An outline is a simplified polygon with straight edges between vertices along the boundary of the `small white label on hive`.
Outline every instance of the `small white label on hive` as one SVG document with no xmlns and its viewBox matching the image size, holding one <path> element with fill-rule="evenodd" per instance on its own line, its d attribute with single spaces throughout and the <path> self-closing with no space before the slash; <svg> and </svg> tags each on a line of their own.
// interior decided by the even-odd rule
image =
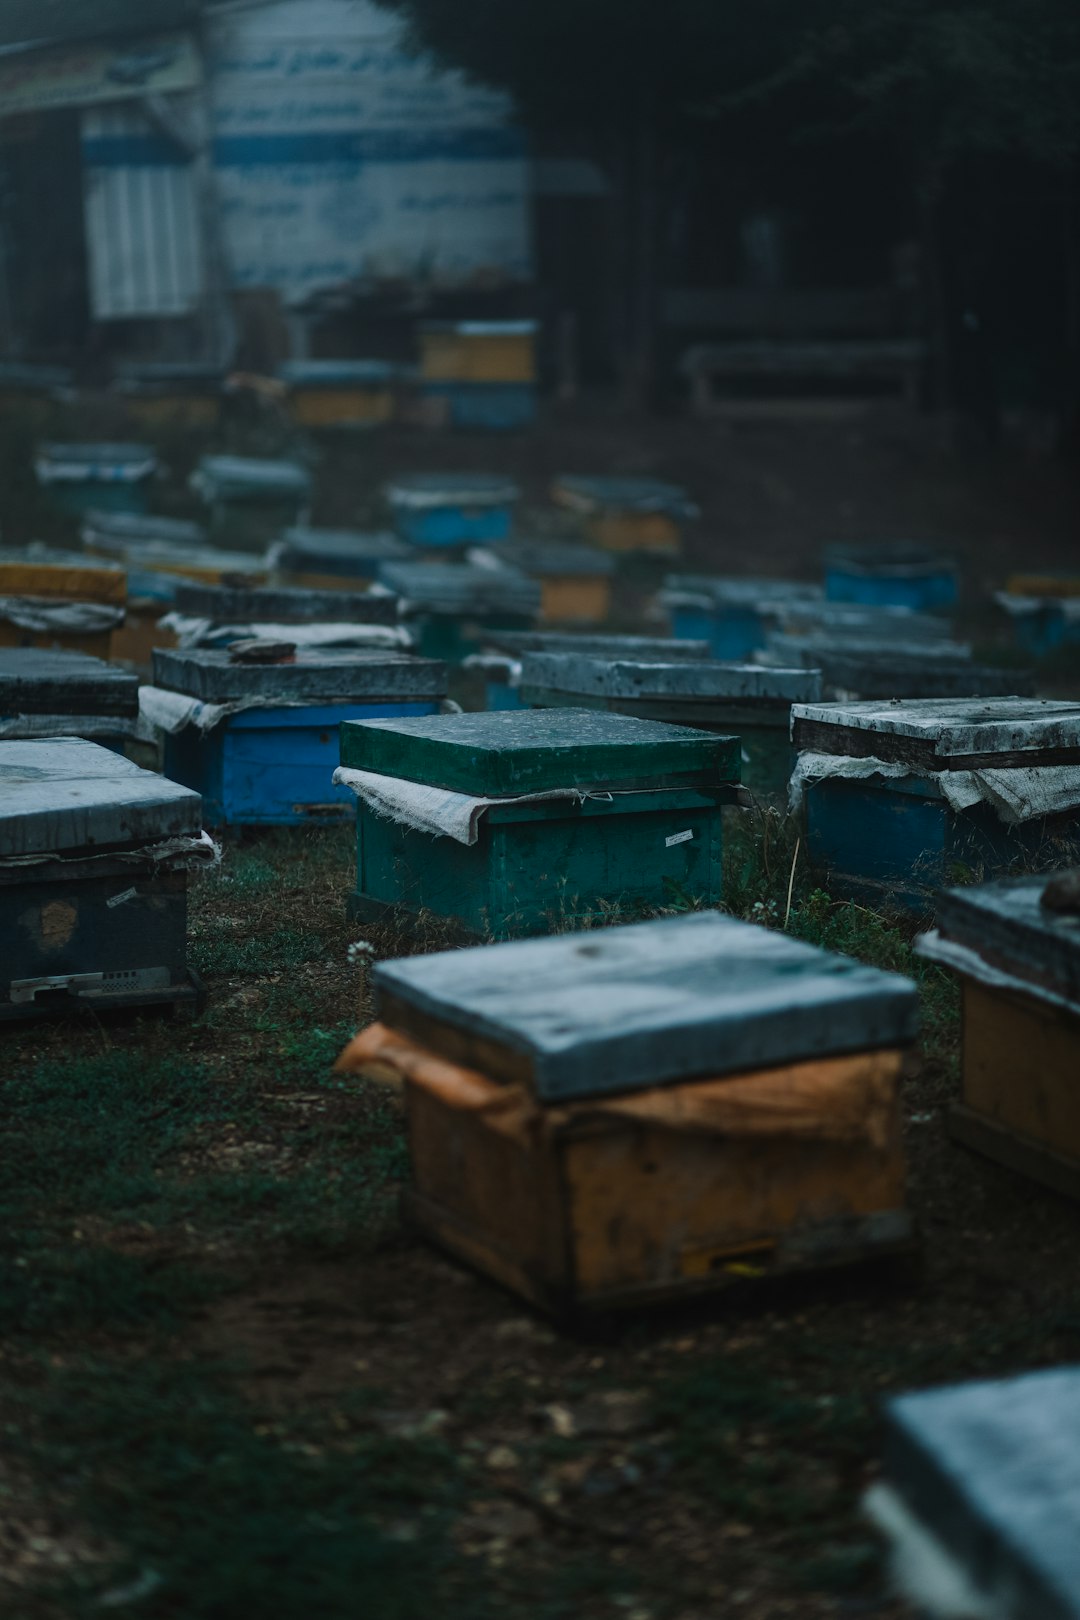
<svg viewBox="0 0 1080 1620">
<path fill-rule="evenodd" d="M 135 887 L 131 887 L 121 893 L 116 895 L 109 899 L 106 903 L 109 908 L 115 908 L 136 897 L 137 891 Z"/>
<path fill-rule="evenodd" d="M 684 843 L 693 840 L 694 835 L 693 830 L 687 830 L 678 834 L 668 837 L 665 841 L 666 847 L 670 847 Z"/>
</svg>

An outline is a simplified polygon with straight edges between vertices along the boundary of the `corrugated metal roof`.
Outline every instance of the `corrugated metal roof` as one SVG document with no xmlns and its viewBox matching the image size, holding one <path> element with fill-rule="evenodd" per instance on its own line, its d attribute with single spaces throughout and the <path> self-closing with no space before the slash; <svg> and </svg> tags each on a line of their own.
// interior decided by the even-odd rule
<svg viewBox="0 0 1080 1620">
<path fill-rule="evenodd" d="M 121 33 L 136 33 L 143 35 L 182 26 L 193 18 L 203 7 L 203 0 L 5 0 L 0 9 L 0 47 L 39 42 L 54 42 Z"/>
</svg>

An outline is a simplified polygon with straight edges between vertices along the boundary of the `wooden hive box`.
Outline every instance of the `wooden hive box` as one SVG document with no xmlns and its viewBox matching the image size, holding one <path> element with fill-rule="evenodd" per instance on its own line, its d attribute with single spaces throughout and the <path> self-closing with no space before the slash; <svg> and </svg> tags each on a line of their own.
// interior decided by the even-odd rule
<svg viewBox="0 0 1080 1620">
<path fill-rule="evenodd" d="M 138 679 L 97 658 L 73 652 L 21 648 L 0 650 L 0 739 L 73 736 L 89 739 L 122 754 L 126 739 L 134 733 L 139 710 Z"/>
<path fill-rule="evenodd" d="M 283 584 L 314 590 L 355 591 L 373 584 L 383 563 L 411 560 L 414 556 L 412 549 L 395 535 L 386 531 L 368 533 L 295 527 L 285 533 L 273 554 L 274 576 Z"/>
<path fill-rule="evenodd" d="M 99 657 L 109 657 L 111 637 L 124 624 L 127 581 L 125 570 L 113 563 L 98 562 L 77 552 L 67 552 L 35 544 L 21 549 L 0 549 L 0 647 L 62 649 Z"/>
<path fill-rule="evenodd" d="M 408 1205 L 421 1229 L 452 1252 L 544 1308 L 601 1310 L 690 1295 L 743 1280 L 892 1253 L 910 1243 L 898 1114 L 901 1049 L 914 1038 L 918 1003 L 911 983 L 709 911 L 643 924 L 380 964 L 374 971 L 380 1022 L 360 1036 L 341 1063 L 396 1073 L 404 1084 L 415 1183 Z"/>
<path fill-rule="evenodd" d="M 502 384 L 534 384 L 536 380 L 536 345 L 537 323 L 531 320 L 505 321 L 423 322 L 419 328 L 420 362 L 421 375 L 425 383 Z"/>
<path fill-rule="evenodd" d="M 225 377 L 219 366 L 205 362 L 139 362 L 121 365 L 118 369 L 115 386 L 132 418 L 140 424 L 153 430 L 208 430 L 217 427 L 221 418 Z"/>
<path fill-rule="evenodd" d="M 6 926 L 0 930 L 0 1020 L 12 1021 L 76 1007 L 100 1011 L 191 1003 L 197 990 L 186 967 L 186 865 L 209 849 L 202 837 L 199 795 L 152 774 L 93 742 L 69 738 L 0 741 L 0 882 Z"/>
<path fill-rule="evenodd" d="M 429 720 L 385 721 L 342 726 L 342 776 L 358 793 L 357 916 L 378 917 L 390 910 L 434 914 L 473 936 L 541 933 L 624 909 L 635 913 L 680 901 L 716 902 L 722 894 L 722 806 L 736 797 L 740 755 L 739 740 L 618 716 L 570 710 L 449 715 Z"/>
<path fill-rule="evenodd" d="M 287 390 L 291 412 L 298 425 L 311 429 L 366 428 L 392 421 L 396 413 L 397 393 L 407 374 L 407 367 L 379 360 L 318 359 L 287 362 L 279 369 L 279 375 Z"/>
<path fill-rule="evenodd" d="M 938 890 L 964 876 L 979 878 L 1026 867 L 1060 864 L 1080 842 L 1080 705 L 1003 697 L 985 700 L 925 700 L 795 705 L 791 733 L 799 759 L 793 779 L 794 799 L 804 801 L 808 855 L 834 892 L 927 913 Z"/>
<path fill-rule="evenodd" d="M 298 462 L 228 456 L 206 456 L 200 462 L 190 482 L 208 508 L 212 535 L 217 543 L 243 551 L 262 551 L 288 528 L 306 521 L 312 493 L 310 473 Z"/>
<path fill-rule="evenodd" d="M 37 480 L 48 492 L 53 503 L 67 511 L 82 514 L 92 508 L 138 513 L 145 512 L 149 503 L 150 486 L 159 469 L 155 451 L 148 445 L 120 443 L 45 443 L 39 447 L 35 462 Z"/>
<path fill-rule="evenodd" d="M 696 516 L 698 511 L 681 488 L 652 479 L 638 478 L 561 476 L 552 487 L 552 498 L 558 504 L 581 514 L 586 539 L 612 552 L 647 554 L 671 557 L 681 554 L 685 522 Z"/>
<path fill-rule="evenodd" d="M 828 600 L 843 603 L 899 606 L 922 612 L 933 612 L 954 606 L 958 595 L 958 578 L 955 560 L 937 548 L 913 544 L 838 545 L 828 548 L 825 559 L 825 593 Z"/>
<path fill-rule="evenodd" d="M 928 1616 L 970 1615 L 973 1620 L 1080 1620 L 1080 1368 L 1071 1365 L 1004 1379 L 978 1381 L 905 1395 L 888 1403 L 885 1415 L 884 1479 L 867 1495 L 866 1506 L 892 1548 L 898 1590 Z"/>
<path fill-rule="evenodd" d="M 792 703 L 817 701 L 821 696 L 821 678 L 817 671 L 803 668 L 787 669 L 691 660 L 669 663 L 596 658 L 565 653 L 526 654 L 522 664 L 521 691 L 524 703 L 536 707 L 596 709 L 741 737 L 742 747 L 742 780 L 751 791 L 773 798 L 784 796 L 794 761 L 789 734 Z"/>
<path fill-rule="evenodd" d="M 520 491 L 513 482 L 496 474 L 450 473 L 419 473 L 401 477 L 386 486 L 385 495 L 398 535 L 413 546 L 439 550 L 502 542 L 509 538 Z"/>
<path fill-rule="evenodd" d="M 399 596 L 402 614 L 416 636 L 420 650 L 426 656 L 457 662 L 478 651 L 494 628 L 527 629 L 536 624 L 540 607 L 540 586 L 511 567 L 488 568 L 466 562 L 408 560 L 381 565 L 377 582 Z"/>
<path fill-rule="evenodd" d="M 541 621 L 546 624 L 595 625 L 605 622 L 610 615 L 612 581 L 615 565 L 611 555 L 597 548 L 579 544 L 544 540 L 540 541 L 518 541 L 496 548 L 499 558 L 539 583 L 541 594 Z"/>
<path fill-rule="evenodd" d="M 678 639 L 707 641 L 713 658 L 724 661 L 743 661 L 765 646 L 768 630 L 774 623 L 780 605 L 790 600 L 820 600 L 821 587 L 794 581 L 750 578 L 725 578 L 691 575 L 671 575 L 666 578 L 660 600 L 670 619 L 673 635 Z"/>
<path fill-rule="evenodd" d="M 960 976 L 963 998 L 962 1100 L 951 1109 L 951 1126 L 957 1140 L 1074 1198 L 1080 1197 L 1080 917 L 1050 910 L 1041 904 L 1048 880 L 1044 874 L 948 891 L 938 898 L 937 929 L 919 940 L 920 952 L 953 968 Z"/>
<path fill-rule="evenodd" d="M 211 825 L 292 825 L 350 819 L 352 796 L 332 782 L 339 753 L 338 729 L 344 721 L 392 716 L 426 716 L 435 714 L 446 691 L 446 670 L 441 664 L 381 650 L 299 649 L 291 661 L 271 664 L 234 663 L 226 651 L 154 652 L 154 687 L 141 692 L 143 716 L 164 733 L 164 774 L 202 793 L 206 820 Z"/>
</svg>

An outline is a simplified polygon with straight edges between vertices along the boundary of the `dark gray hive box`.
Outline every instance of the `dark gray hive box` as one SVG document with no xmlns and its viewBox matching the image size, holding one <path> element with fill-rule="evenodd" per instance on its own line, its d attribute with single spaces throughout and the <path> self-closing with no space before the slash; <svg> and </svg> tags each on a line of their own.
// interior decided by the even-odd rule
<svg viewBox="0 0 1080 1620">
<path fill-rule="evenodd" d="M 1080 705 L 1058 701 L 1005 698 L 982 700 L 923 700 L 795 705 L 792 717 L 792 737 L 797 749 L 859 757 L 874 757 L 929 770 L 1080 764 Z"/>
<path fill-rule="evenodd" d="M 502 614 L 512 617 L 534 618 L 540 611 L 541 595 L 539 583 L 508 567 L 493 569 L 461 563 L 432 563 L 413 561 L 381 565 L 377 576 L 380 583 L 400 596 L 407 607 L 419 612 L 446 616 L 487 617 Z"/>
<path fill-rule="evenodd" d="M 27 715 L 101 716 L 133 719 L 138 713 L 138 678 L 96 658 L 72 652 L 31 649 L 0 649 L 0 716 Z"/>
<path fill-rule="evenodd" d="M 985 1612 L 1007 1620 L 1077 1620 L 1080 1615 L 1080 1367 L 1065 1367 L 998 1381 L 982 1381 L 900 1397 L 886 1407 L 886 1478 L 926 1529 L 947 1549 L 974 1587 L 986 1596 Z"/>
<path fill-rule="evenodd" d="M 303 527 L 294 527 L 286 531 L 277 554 L 276 565 L 283 571 L 304 574 L 323 574 L 345 578 L 372 579 L 382 563 L 408 559 L 414 555 L 411 548 L 390 531 L 364 532 L 344 531 Z"/>
<path fill-rule="evenodd" d="M 562 709 L 545 711 L 509 711 L 344 723 L 341 730 L 342 764 L 475 796 L 508 796 L 605 783 L 644 783 L 653 788 L 678 781 L 716 784 L 739 781 L 740 756 L 738 739 L 617 715 Z"/>
<path fill-rule="evenodd" d="M 73 738 L 0 742 L 0 859 L 31 854 L 96 851 L 146 845 L 175 836 L 198 834 L 201 824 L 201 799 L 197 793 L 174 784 L 93 743 Z"/>
<path fill-rule="evenodd" d="M 710 659 L 710 644 L 703 640 L 683 640 L 674 638 L 555 632 L 502 630 L 494 629 L 486 633 L 485 641 L 490 648 L 518 656 L 528 653 L 563 652 L 602 657 L 677 662 L 689 659 Z"/>
<path fill-rule="evenodd" d="M 436 661 L 378 651 L 339 649 L 321 651 L 300 648 L 293 661 L 269 665 L 234 663 L 226 650 L 168 651 L 156 649 L 153 656 L 154 684 L 208 703 L 226 703 L 248 699 L 324 702 L 336 702 L 374 698 L 438 699 L 446 694 L 446 667 Z"/>
<path fill-rule="evenodd" d="M 343 623 L 395 625 L 398 618 L 398 600 L 392 594 L 377 592 L 268 588 L 237 588 L 184 581 L 178 584 L 175 593 L 175 605 L 178 612 L 222 624 L 292 624 Z"/>
<path fill-rule="evenodd" d="M 911 982 L 718 913 L 702 912 L 683 917 L 379 964 L 374 971 L 382 1019 L 456 1061 L 473 1062 L 494 1079 L 529 1082 L 541 1100 L 559 1101 L 750 1070 L 819 1057 L 909 1044 L 917 1033 L 917 994 Z"/>
</svg>

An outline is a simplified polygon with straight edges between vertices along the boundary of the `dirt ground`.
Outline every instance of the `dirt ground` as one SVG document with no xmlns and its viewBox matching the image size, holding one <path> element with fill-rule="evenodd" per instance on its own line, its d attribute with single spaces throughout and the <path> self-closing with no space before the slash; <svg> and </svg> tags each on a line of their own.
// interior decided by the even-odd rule
<svg viewBox="0 0 1080 1620">
<path fill-rule="evenodd" d="M 361 935 L 377 956 L 428 948 L 439 940 L 347 924 L 342 902 L 354 879 L 348 829 L 230 837 L 222 866 L 192 884 L 192 957 L 208 988 L 207 1010 L 196 1020 L 40 1025 L 3 1035 L 6 1113 L 0 1162 L 0 1418 L 9 1443 L 0 1462 L 0 1609 L 17 1620 L 118 1611 L 167 1620 L 328 1617 L 593 1620 L 902 1618 L 858 1501 L 880 1466 L 880 1400 L 899 1389 L 1080 1358 L 1080 1209 L 950 1145 L 945 1110 L 956 1085 L 959 1026 L 955 995 L 943 973 L 919 967 L 927 1033 L 904 1084 L 905 1138 L 922 1249 L 918 1265 L 744 1287 L 708 1303 L 577 1328 L 554 1325 L 412 1236 L 396 1210 L 407 1169 L 398 1117 L 379 1093 L 331 1073 L 332 1058 L 371 1010 Z M 939 538 L 964 556 L 967 611 L 1016 564 L 1077 564 L 1077 477 L 1057 462 L 942 451 L 937 430 L 886 406 L 846 423 L 632 421 L 581 403 L 519 440 L 428 437 L 406 432 L 318 446 L 318 519 L 341 524 L 372 520 L 381 478 L 403 468 L 483 467 L 515 473 L 535 506 L 557 471 L 648 473 L 683 482 L 703 507 L 688 560 L 693 567 L 814 576 L 820 545 L 838 538 Z M 910 972 L 910 929 L 832 902 L 800 875 L 791 926 L 805 936 Z M 772 918 L 788 866 L 739 878 L 737 911 Z"/>
</svg>

